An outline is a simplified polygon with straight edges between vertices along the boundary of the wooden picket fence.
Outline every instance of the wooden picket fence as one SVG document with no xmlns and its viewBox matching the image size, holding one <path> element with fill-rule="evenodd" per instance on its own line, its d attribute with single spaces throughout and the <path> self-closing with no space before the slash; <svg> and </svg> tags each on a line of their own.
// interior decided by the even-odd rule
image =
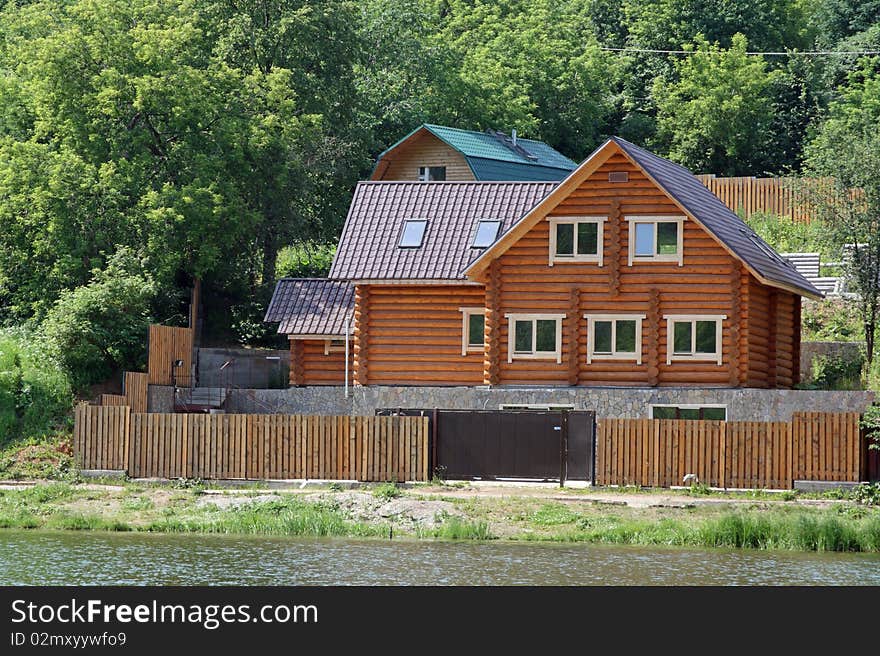
<svg viewBox="0 0 880 656">
<path fill-rule="evenodd" d="M 797 191 L 798 180 L 793 178 L 719 177 L 710 174 L 695 176 L 734 212 L 742 211 L 746 219 L 757 212 L 777 215 L 803 222 L 809 222 L 811 218 L 810 209 L 807 203 Z"/>
<path fill-rule="evenodd" d="M 188 386 L 191 373 L 193 350 L 193 328 L 173 327 L 159 325 L 150 325 L 148 336 L 148 368 L 149 384 L 156 385 L 172 385 L 175 369 L 173 362 L 181 361 L 181 366 L 176 368 L 178 376 L 182 376 Z"/>
<path fill-rule="evenodd" d="M 740 488 L 791 489 L 794 480 L 837 481 L 861 481 L 864 453 L 864 441 L 860 434 L 858 413 L 795 413 L 791 422 L 737 422 L 634 419 L 603 419 L 598 422 L 596 453 L 596 480 L 598 485 L 631 485 L 665 487 L 683 485 L 685 475 L 692 474 L 711 487 Z"/>
<path fill-rule="evenodd" d="M 339 416 L 133 413 L 128 406 L 91 406 L 82 404 L 75 409 L 74 454 L 79 468 L 126 470 L 131 477 L 263 479 L 321 479 L 375 481 L 425 481 L 428 477 L 428 417 L 357 417 Z"/>
</svg>

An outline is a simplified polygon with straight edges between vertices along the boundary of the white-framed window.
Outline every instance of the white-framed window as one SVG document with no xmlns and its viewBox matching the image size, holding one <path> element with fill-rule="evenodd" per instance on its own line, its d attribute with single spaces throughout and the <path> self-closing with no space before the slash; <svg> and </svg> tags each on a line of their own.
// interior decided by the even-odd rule
<svg viewBox="0 0 880 656">
<path fill-rule="evenodd" d="M 436 181 L 446 181 L 446 166 L 424 166 L 418 168 L 418 179 L 421 182 Z"/>
<path fill-rule="evenodd" d="M 487 248 L 493 244 L 497 238 L 502 221 L 493 219 L 478 220 L 471 246 L 473 248 Z"/>
<path fill-rule="evenodd" d="M 424 237 L 428 221 L 425 219 L 405 219 L 400 235 L 399 244 L 399 248 L 420 248 L 423 242 Z"/>
<path fill-rule="evenodd" d="M 683 266 L 683 248 L 684 216 L 636 216 L 625 216 L 629 228 L 628 241 L 628 265 L 638 262 L 677 262 L 679 266 Z"/>
<path fill-rule="evenodd" d="M 516 314 L 510 313 L 505 315 L 508 320 L 508 362 L 518 359 L 537 359 L 556 360 L 557 363 L 561 363 L 562 325 L 565 314 Z"/>
<path fill-rule="evenodd" d="M 556 263 L 581 262 L 594 262 L 601 266 L 603 265 L 603 226 L 608 217 L 588 217 L 549 217 L 550 238 L 549 251 L 549 265 L 552 266 Z"/>
<path fill-rule="evenodd" d="M 485 336 L 484 332 L 485 326 L 485 308 L 479 307 L 462 307 L 458 310 L 462 312 L 462 355 L 475 352 L 482 352 L 484 348 Z"/>
<path fill-rule="evenodd" d="M 341 352 L 345 352 L 345 338 L 334 337 L 329 339 L 324 339 L 324 355 L 329 355 L 330 353 Z"/>
<path fill-rule="evenodd" d="M 715 361 L 718 365 L 722 365 L 722 325 L 727 315 L 664 315 L 667 322 L 667 364 L 677 361 Z"/>
<path fill-rule="evenodd" d="M 623 360 L 634 361 L 638 364 L 642 364 L 642 324 L 646 314 L 584 314 L 587 321 L 587 365 L 594 360 Z"/>
<path fill-rule="evenodd" d="M 658 419 L 708 420 L 727 421 L 727 406 L 719 404 L 689 405 L 677 405 L 651 404 L 651 419 Z"/>
</svg>

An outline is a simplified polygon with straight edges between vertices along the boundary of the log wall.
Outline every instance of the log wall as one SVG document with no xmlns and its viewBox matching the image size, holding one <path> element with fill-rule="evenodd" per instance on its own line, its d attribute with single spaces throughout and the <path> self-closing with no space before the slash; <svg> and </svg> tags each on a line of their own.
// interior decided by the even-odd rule
<svg viewBox="0 0 880 656">
<path fill-rule="evenodd" d="M 294 386 L 313 385 L 344 385 L 345 369 L 345 351 L 331 351 L 325 354 L 325 340 L 303 340 L 295 339 L 290 341 L 291 358 L 290 375 L 290 384 Z M 354 340 L 350 338 L 349 351 L 349 375 L 351 376 L 353 365 L 353 352 Z"/>
</svg>

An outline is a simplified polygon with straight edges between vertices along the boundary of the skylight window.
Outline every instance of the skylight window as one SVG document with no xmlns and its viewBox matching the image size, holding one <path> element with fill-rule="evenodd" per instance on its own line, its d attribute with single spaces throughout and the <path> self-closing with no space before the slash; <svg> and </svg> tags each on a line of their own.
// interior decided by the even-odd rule
<svg viewBox="0 0 880 656">
<path fill-rule="evenodd" d="M 501 221 L 496 220 L 482 220 L 478 222 L 477 228 L 472 245 L 473 248 L 487 248 L 493 244 L 497 237 L 500 227 Z"/>
<path fill-rule="evenodd" d="M 405 220 L 399 243 L 399 247 L 404 248 L 417 248 L 421 247 L 428 220 L 421 219 L 416 220 Z"/>
</svg>

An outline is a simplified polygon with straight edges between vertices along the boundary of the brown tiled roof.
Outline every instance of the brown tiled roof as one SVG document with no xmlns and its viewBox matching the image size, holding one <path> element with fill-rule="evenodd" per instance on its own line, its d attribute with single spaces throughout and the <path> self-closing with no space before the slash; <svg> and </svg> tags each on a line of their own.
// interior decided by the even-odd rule
<svg viewBox="0 0 880 656">
<path fill-rule="evenodd" d="M 466 266 L 485 250 L 470 248 L 479 220 L 502 220 L 499 237 L 554 188 L 555 182 L 360 182 L 357 187 L 330 272 L 329 278 L 355 280 L 389 279 L 400 280 L 463 280 Z M 427 219 L 428 223 L 421 248 L 409 249 L 397 247 L 405 219 Z"/>
<path fill-rule="evenodd" d="M 282 334 L 299 335 L 344 335 L 346 331 L 346 322 L 350 316 L 354 303 L 354 287 L 347 282 L 323 279 L 304 279 L 284 278 L 278 281 L 264 320 L 268 322 L 279 322 L 278 332 Z"/>
</svg>

